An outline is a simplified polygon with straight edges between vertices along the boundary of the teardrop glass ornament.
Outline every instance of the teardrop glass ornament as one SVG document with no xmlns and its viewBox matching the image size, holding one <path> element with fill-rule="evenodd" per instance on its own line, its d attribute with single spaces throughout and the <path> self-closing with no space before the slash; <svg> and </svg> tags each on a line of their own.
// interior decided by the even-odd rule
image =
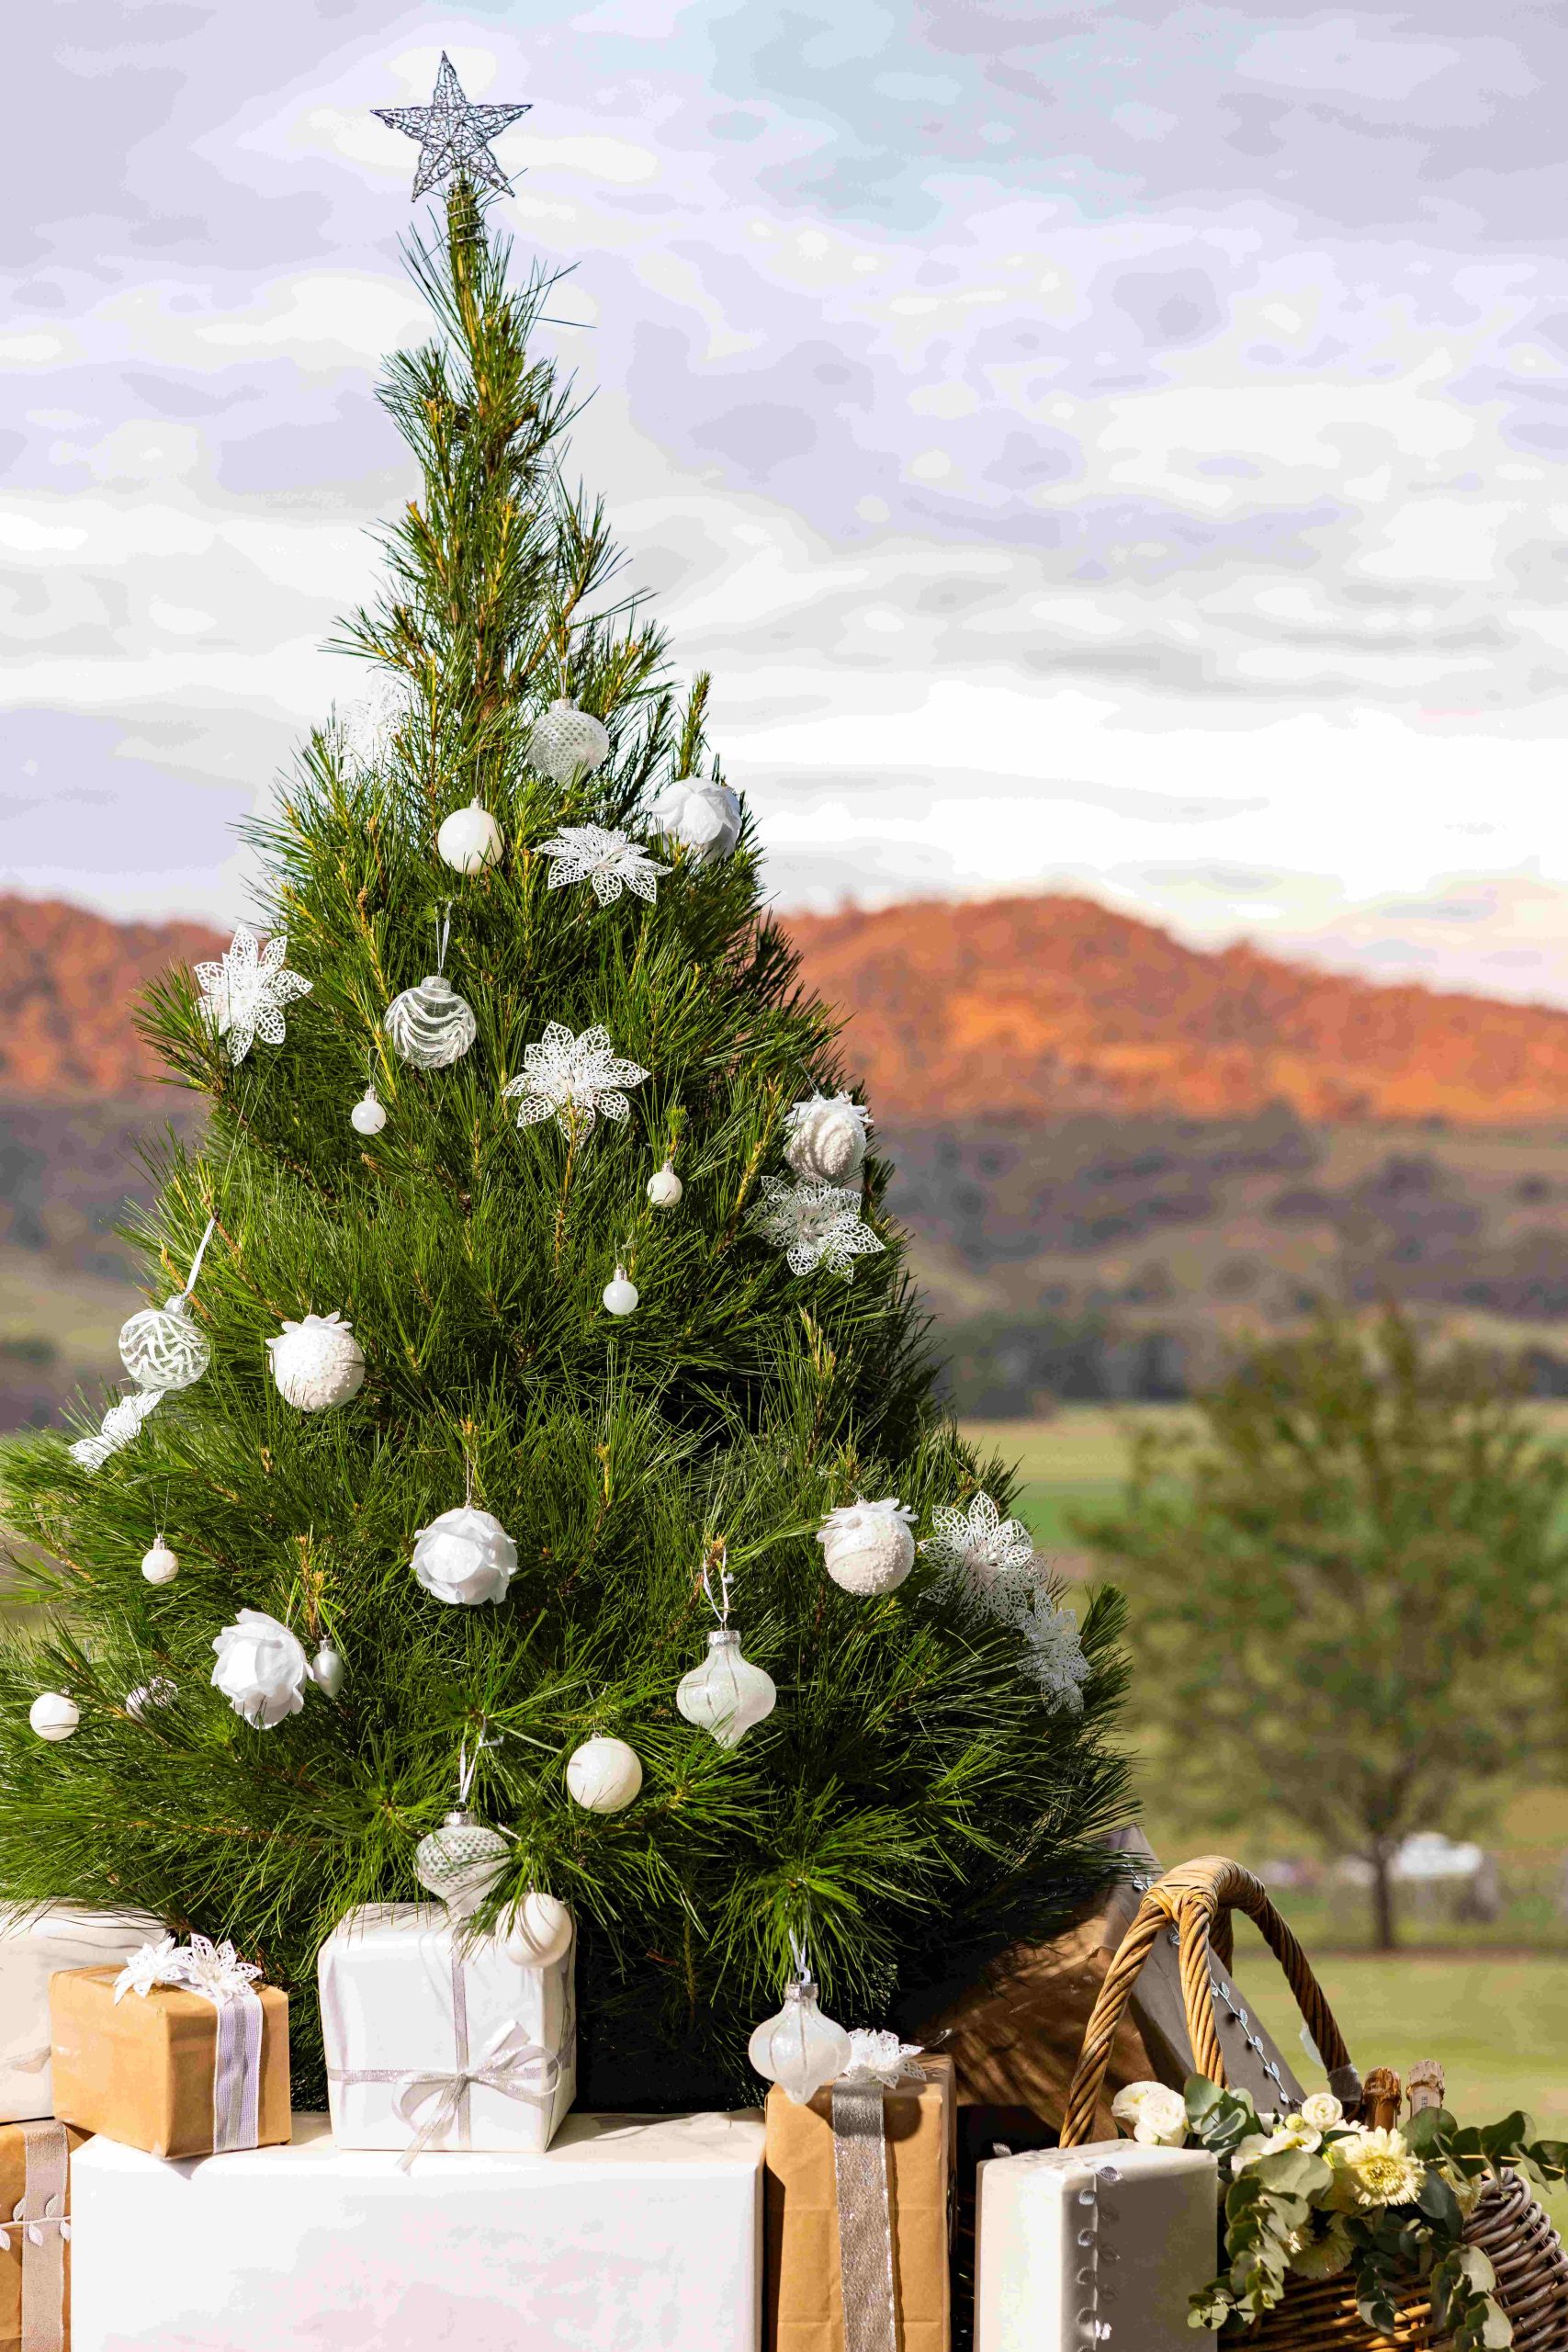
<svg viewBox="0 0 1568 2352">
<path fill-rule="evenodd" d="M 794 2105 L 803 2105 L 847 2069 L 851 2054 L 850 2037 L 843 2028 L 818 2009 L 816 1984 L 809 1975 L 801 1975 L 787 1986 L 782 2009 L 753 2030 L 749 2045 L 750 2063 L 759 2075 L 778 2084 Z"/>
<path fill-rule="evenodd" d="M 708 1634 L 708 1657 L 682 1678 L 676 1691 L 677 1710 L 685 1720 L 708 1733 L 721 1748 L 733 1749 L 749 1730 L 771 1714 L 776 1703 L 776 1688 L 770 1675 L 742 1657 L 739 1632 L 721 1627 Z"/>
<path fill-rule="evenodd" d="M 468 1810 L 450 1811 L 440 1827 L 421 1839 L 413 1856 L 415 1874 L 423 1887 L 441 1898 L 457 1917 L 466 1917 L 479 1906 L 504 1865 L 508 1851 L 507 1839 Z"/>
</svg>

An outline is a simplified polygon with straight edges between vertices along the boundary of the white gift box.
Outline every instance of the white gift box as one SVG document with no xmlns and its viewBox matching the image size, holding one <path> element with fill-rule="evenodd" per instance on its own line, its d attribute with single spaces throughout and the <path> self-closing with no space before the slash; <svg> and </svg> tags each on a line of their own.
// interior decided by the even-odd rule
<svg viewBox="0 0 1568 2352">
<path fill-rule="evenodd" d="M 991 2159 L 978 2169 L 976 2352 L 1080 2352 L 1100 2334 L 1138 2352 L 1190 2352 L 1196 2339 L 1188 2319 L 1190 2296 L 1213 2279 L 1218 2270 L 1218 2164 L 1208 2151 L 1152 2147 L 1121 2141 Z"/>
<path fill-rule="evenodd" d="M 466 1939 L 442 1905 L 382 1905 L 348 1913 L 320 1949 L 318 1971 L 333 2131 L 341 2147 L 371 2150 L 542 2150 L 547 2148 L 575 2095 L 574 1943 L 559 1960 L 544 1966 L 520 1964 L 492 1938 Z"/>
<path fill-rule="evenodd" d="M 293 2144 L 166 2163 L 98 2137 L 73 2157 L 73 2352 L 757 2352 L 761 2321 L 762 2119 L 753 2113 L 646 2119 L 571 2114 L 547 2153 L 451 2154 L 402 2168 L 394 2154 L 335 2147 L 325 2117 L 295 2116 Z"/>
<path fill-rule="evenodd" d="M 56 1905 L 32 1914 L 0 1914 L 0 2123 L 52 2117 L 49 1979 L 57 1971 L 119 1963 L 145 1942 L 164 1934 L 163 1923 L 148 1916 L 125 1913 L 90 1912 Z"/>
</svg>

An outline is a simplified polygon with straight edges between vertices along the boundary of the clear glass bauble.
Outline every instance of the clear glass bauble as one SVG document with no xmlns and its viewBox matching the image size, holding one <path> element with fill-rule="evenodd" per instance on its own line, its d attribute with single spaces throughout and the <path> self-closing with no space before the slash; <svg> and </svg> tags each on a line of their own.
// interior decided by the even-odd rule
<svg viewBox="0 0 1568 2352">
<path fill-rule="evenodd" d="M 349 1114 L 352 1126 L 361 1136 L 369 1136 L 378 1134 L 386 1125 L 388 1114 L 384 1105 L 380 1102 L 373 1086 L 368 1087 L 366 1093 L 353 1107 Z"/>
<path fill-rule="evenodd" d="M 546 1891 L 531 1890 L 502 1914 L 496 1924 L 496 1938 L 510 1959 L 521 1966 L 545 1967 L 560 1959 L 570 1947 L 574 1931 L 573 1917 L 566 1904 Z"/>
<path fill-rule="evenodd" d="M 684 1187 L 671 1163 L 667 1162 L 649 1179 L 646 1188 L 646 1196 L 652 1206 L 663 1209 L 676 1207 L 682 1200 Z"/>
<path fill-rule="evenodd" d="M 468 807 L 457 809 L 446 819 L 437 831 L 437 852 L 448 866 L 464 875 L 472 875 L 500 856 L 502 840 L 497 823 L 477 797 Z"/>
<path fill-rule="evenodd" d="M 468 1052 L 477 1037 L 477 1023 L 471 1008 L 443 976 L 434 973 L 396 998 L 383 1017 L 383 1026 L 400 1057 L 416 1069 L 433 1069 L 450 1066 Z"/>
<path fill-rule="evenodd" d="M 850 2036 L 844 2029 L 818 2009 L 815 1982 L 806 1975 L 788 1985 L 782 2010 L 755 2028 L 749 2043 L 749 2061 L 757 2074 L 779 2085 L 792 2103 L 803 2105 L 846 2070 L 851 2057 Z"/>
<path fill-rule="evenodd" d="M 207 1338 L 189 1315 L 185 1293 L 172 1295 L 162 1308 L 147 1307 L 131 1316 L 121 1328 L 118 1337 L 119 1354 L 128 1373 L 142 1389 L 158 1393 L 175 1392 L 194 1385 L 207 1371 L 210 1362 L 210 1347 Z"/>
<path fill-rule="evenodd" d="M 141 1574 L 152 1586 L 163 1586 L 172 1583 L 180 1573 L 177 1556 L 160 1536 L 154 1544 L 141 1558 Z"/>
<path fill-rule="evenodd" d="M 641 1789 L 643 1775 L 640 1760 L 628 1744 L 617 1737 L 599 1735 L 578 1746 L 568 1761 L 566 1776 L 569 1793 L 584 1809 L 603 1813 L 617 1812 L 632 1803 Z"/>
<path fill-rule="evenodd" d="M 147 1684 L 136 1686 L 127 1694 L 125 1702 L 126 1712 L 136 1723 L 145 1722 L 150 1710 L 172 1704 L 178 1696 L 176 1684 L 168 1677 L 155 1676 Z"/>
<path fill-rule="evenodd" d="M 459 1809 L 448 1813 L 440 1827 L 421 1838 L 414 1854 L 414 1869 L 419 1883 L 446 1903 L 450 1912 L 465 1917 L 479 1907 L 505 1864 L 509 1849 L 506 1838 L 470 1812 Z"/>
<path fill-rule="evenodd" d="M 739 1633 L 725 1628 L 709 1632 L 707 1657 L 681 1679 L 676 1694 L 677 1712 L 690 1724 L 709 1733 L 720 1748 L 735 1748 L 748 1731 L 771 1714 L 776 1703 L 776 1689 L 771 1676 L 741 1656 Z"/>
<path fill-rule="evenodd" d="M 602 1301 L 606 1310 L 615 1317 L 626 1317 L 633 1313 L 639 1303 L 639 1294 L 637 1287 L 626 1275 L 623 1268 L 617 1266 L 613 1279 L 602 1292 Z"/>
<path fill-rule="evenodd" d="M 74 1702 L 67 1695 L 52 1691 L 43 1691 L 33 1701 L 29 1709 L 29 1724 L 35 1735 L 44 1740 L 52 1743 L 62 1741 L 73 1736 L 80 1724 L 80 1712 Z"/>
<path fill-rule="evenodd" d="M 570 785 L 601 766 L 609 754 L 610 738 L 601 720 L 562 697 L 553 702 L 535 725 L 525 746 L 525 760 L 537 772 L 558 784 Z"/>
</svg>

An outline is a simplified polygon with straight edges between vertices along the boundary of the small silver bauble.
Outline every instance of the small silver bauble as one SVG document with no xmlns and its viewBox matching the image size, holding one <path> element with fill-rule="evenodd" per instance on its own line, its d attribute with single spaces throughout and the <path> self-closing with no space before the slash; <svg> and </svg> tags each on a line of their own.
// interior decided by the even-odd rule
<svg viewBox="0 0 1568 2352">
<path fill-rule="evenodd" d="M 383 1026 L 400 1058 L 416 1068 L 430 1069 L 448 1067 L 467 1054 L 476 1041 L 477 1023 L 471 1008 L 441 974 L 433 974 L 395 999 L 383 1016 Z"/>
<path fill-rule="evenodd" d="M 646 1194 L 649 1204 L 659 1208 L 672 1208 L 679 1204 L 683 1193 L 682 1182 L 669 1160 L 648 1180 Z"/>
<path fill-rule="evenodd" d="M 441 1827 L 421 1838 L 414 1854 L 414 1873 L 422 1885 L 443 1900 L 457 1917 L 466 1917 L 479 1907 L 506 1863 L 509 1841 L 469 1811 L 459 1809 L 448 1813 Z"/>
<path fill-rule="evenodd" d="M 348 1324 L 336 1310 L 325 1317 L 309 1314 L 300 1321 L 285 1320 L 282 1333 L 267 1341 L 275 1384 L 287 1402 L 303 1411 L 321 1411 L 351 1400 L 363 1384 L 366 1369 L 364 1354 Z"/>
<path fill-rule="evenodd" d="M 858 1597 L 874 1597 L 894 1589 L 905 1580 L 914 1564 L 916 1548 L 910 1521 L 912 1514 L 895 1498 L 874 1503 L 858 1502 L 831 1512 L 818 1534 L 829 1577 L 843 1589 Z"/>
<path fill-rule="evenodd" d="M 639 1303 L 639 1294 L 636 1286 L 626 1276 L 623 1268 L 617 1265 L 614 1278 L 605 1286 L 602 1294 L 603 1304 L 608 1312 L 616 1317 L 626 1317 L 633 1313 Z"/>
<path fill-rule="evenodd" d="M 453 812 L 444 820 L 437 833 L 437 851 L 446 864 L 461 874 L 471 875 L 500 856 L 502 840 L 497 823 L 477 797 L 468 806 Z"/>
<path fill-rule="evenodd" d="M 141 1558 L 141 1573 L 149 1583 L 155 1586 L 171 1584 L 179 1575 L 179 1563 L 176 1554 L 164 1543 L 161 1533 L 152 1546 Z"/>
<path fill-rule="evenodd" d="M 342 1690 L 345 1674 L 344 1662 L 339 1653 L 329 1645 L 323 1643 L 310 1661 L 309 1670 L 312 1679 L 327 1697 L 335 1699 Z"/>
<path fill-rule="evenodd" d="M 566 1777 L 569 1792 L 577 1804 L 588 1810 L 603 1813 L 619 1811 L 634 1801 L 641 1787 L 643 1775 L 640 1760 L 626 1742 L 611 1736 L 596 1736 L 577 1747 L 568 1760 Z"/>
<path fill-rule="evenodd" d="M 741 1656 L 739 1632 L 721 1627 L 708 1633 L 708 1655 L 703 1662 L 682 1678 L 676 1690 L 676 1709 L 686 1721 L 709 1733 L 718 1747 L 728 1749 L 738 1746 L 747 1731 L 771 1714 L 776 1703 L 776 1688 L 770 1675 Z"/>
<path fill-rule="evenodd" d="M 171 1295 L 163 1308 L 148 1307 L 130 1317 L 120 1329 L 118 1341 L 123 1363 L 139 1386 L 148 1391 L 175 1392 L 190 1386 L 205 1374 L 210 1362 L 210 1343 L 188 1313 L 186 1293 Z"/>
<path fill-rule="evenodd" d="M 496 1925 L 496 1937 L 509 1958 L 521 1966 L 545 1967 L 560 1959 L 570 1946 L 574 1929 L 570 1907 L 550 1894 L 534 1889 L 502 1912 Z"/>
<path fill-rule="evenodd" d="M 387 1112 L 378 1098 L 373 1084 L 367 1087 L 366 1094 L 354 1105 L 349 1114 L 352 1126 L 360 1135 L 369 1136 L 380 1133 L 387 1122 Z"/>
<path fill-rule="evenodd" d="M 554 782 L 570 786 L 602 765 L 610 752 L 610 738 L 602 722 L 564 697 L 556 699 L 535 725 L 525 746 L 525 757 L 529 765 Z"/>
<path fill-rule="evenodd" d="M 79 1726 L 80 1712 L 74 1702 L 66 1694 L 45 1690 L 36 1697 L 29 1709 L 29 1724 L 36 1736 L 48 1742 L 61 1742 L 72 1736 Z"/>
</svg>

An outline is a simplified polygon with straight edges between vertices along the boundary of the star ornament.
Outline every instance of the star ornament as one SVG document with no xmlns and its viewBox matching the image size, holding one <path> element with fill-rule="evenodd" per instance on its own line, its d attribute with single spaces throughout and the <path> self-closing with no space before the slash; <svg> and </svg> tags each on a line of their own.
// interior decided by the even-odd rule
<svg viewBox="0 0 1568 2352">
<path fill-rule="evenodd" d="M 449 60 L 443 51 L 431 105 L 372 109 L 376 119 L 419 142 L 421 152 L 412 194 L 413 202 L 457 175 L 465 175 L 504 194 L 511 185 L 490 152 L 490 142 L 531 108 L 528 105 L 475 105 L 467 99 Z"/>
<path fill-rule="evenodd" d="M 227 1038 L 229 1057 L 235 1065 L 245 1059 L 256 1036 L 272 1045 L 282 1045 L 286 1035 L 284 1010 L 288 1003 L 310 992 L 313 982 L 286 967 L 287 936 L 276 933 L 263 952 L 254 934 L 241 925 L 221 960 L 198 963 L 194 969 L 201 994 L 203 1017 L 212 1033 Z"/>
</svg>

